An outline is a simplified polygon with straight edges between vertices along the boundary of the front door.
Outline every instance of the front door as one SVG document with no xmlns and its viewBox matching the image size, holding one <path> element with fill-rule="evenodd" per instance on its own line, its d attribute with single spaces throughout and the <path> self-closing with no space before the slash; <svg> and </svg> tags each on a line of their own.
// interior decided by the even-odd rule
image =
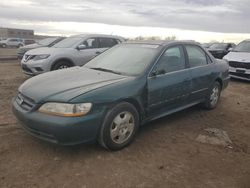
<svg viewBox="0 0 250 188">
<path fill-rule="evenodd" d="M 85 64 L 100 53 L 99 52 L 103 51 L 102 50 L 100 47 L 99 43 L 98 38 L 89 38 L 82 42 L 82 43 L 87 47 L 81 50 L 78 50 L 77 55 L 77 59 L 78 65 L 83 65 Z"/>
<path fill-rule="evenodd" d="M 160 58 L 153 69 L 148 80 L 148 112 L 149 116 L 156 116 L 178 108 L 185 105 L 186 99 L 190 93 L 191 89 L 191 75 L 188 69 L 187 70 L 187 65 L 185 59 L 184 51 L 182 46 L 174 46 L 166 49 L 166 50 Z"/>
</svg>

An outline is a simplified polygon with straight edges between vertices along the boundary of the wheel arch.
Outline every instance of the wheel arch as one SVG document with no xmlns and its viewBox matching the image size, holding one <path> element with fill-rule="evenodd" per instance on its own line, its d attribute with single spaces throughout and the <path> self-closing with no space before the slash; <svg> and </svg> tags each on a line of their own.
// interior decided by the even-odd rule
<svg viewBox="0 0 250 188">
<path fill-rule="evenodd" d="M 139 119 L 140 123 L 142 123 L 145 116 L 145 112 L 142 106 L 138 100 L 134 98 L 127 98 L 120 100 L 119 103 L 122 102 L 126 102 L 132 104 L 136 109 L 139 115 Z"/>
<path fill-rule="evenodd" d="M 71 66 L 75 66 L 75 63 L 69 58 L 67 58 L 63 57 L 65 58 L 60 58 L 55 60 L 51 65 L 51 66 L 50 70 L 53 70 L 53 68 L 56 64 L 57 63 L 61 61 L 64 61 L 68 62 Z"/>
<path fill-rule="evenodd" d="M 221 78 L 219 77 L 214 80 L 217 81 L 220 85 L 222 90 L 223 86 L 223 82 Z"/>
</svg>

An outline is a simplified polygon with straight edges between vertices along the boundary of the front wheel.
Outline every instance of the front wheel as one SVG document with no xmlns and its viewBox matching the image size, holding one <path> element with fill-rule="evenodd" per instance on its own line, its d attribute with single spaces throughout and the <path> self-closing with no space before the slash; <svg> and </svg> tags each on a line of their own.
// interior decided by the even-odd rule
<svg viewBox="0 0 250 188">
<path fill-rule="evenodd" d="M 221 87 L 220 83 L 216 81 L 211 88 L 207 97 L 207 98 L 205 102 L 205 107 L 208 109 L 212 109 L 216 108 L 217 105 L 219 101 L 221 92 Z"/>
<path fill-rule="evenodd" d="M 57 62 L 53 67 L 52 70 L 56 70 L 65 69 L 71 67 L 71 64 L 69 62 L 65 61 L 61 61 Z"/>
<path fill-rule="evenodd" d="M 117 105 L 108 112 L 104 120 L 101 130 L 100 129 L 99 142 L 100 144 L 107 149 L 114 150 L 119 150 L 125 147 L 130 144 L 133 140 L 135 136 L 139 126 L 139 115 L 135 107 L 131 104 L 126 102 L 123 102 Z"/>
</svg>

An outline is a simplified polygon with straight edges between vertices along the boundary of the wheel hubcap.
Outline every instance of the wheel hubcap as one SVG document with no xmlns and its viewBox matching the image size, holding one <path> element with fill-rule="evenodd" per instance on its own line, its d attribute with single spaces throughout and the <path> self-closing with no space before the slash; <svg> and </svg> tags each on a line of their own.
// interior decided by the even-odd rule
<svg viewBox="0 0 250 188">
<path fill-rule="evenodd" d="M 112 141 L 118 144 L 121 144 L 125 142 L 129 139 L 133 132 L 134 131 L 135 123 L 133 115 L 129 112 L 123 112 L 119 114 L 114 118 L 114 119 L 111 126 L 110 133 Z"/>
<path fill-rule="evenodd" d="M 66 65 L 62 65 L 57 69 L 64 69 L 69 67 Z"/>
<path fill-rule="evenodd" d="M 219 97 L 219 90 L 218 86 L 217 86 L 213 88 L 210 98 L 211 103 L 213 106 L 217 104 Z"/>
</svg>

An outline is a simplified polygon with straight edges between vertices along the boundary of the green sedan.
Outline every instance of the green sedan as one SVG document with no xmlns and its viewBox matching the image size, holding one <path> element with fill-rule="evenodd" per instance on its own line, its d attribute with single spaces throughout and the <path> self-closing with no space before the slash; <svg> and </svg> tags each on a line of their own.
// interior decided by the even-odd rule
<svg viewBox="0 0 250 188">
<path fill-rule="evenodd" d="M 104 147 L 111 150 L 120 150 L 132 142 L 140 126 L 150 121 L 201 103 L 208 109 L 212 109 L 217 106 L 221 91 L 228 86 L 229 78 L 227 61 L 215 59 L 198 44 L 193 42 L 182 41 L 164 42 L 129 42 L 118 45 L 108 50 L 90 61 L 82 67 L 75 67 L 46 73 L 29 79 L 20 86 L 17 95 L 13 100 L 13 112 L 19 121 L 19 125 L 32 135 L 41 139 L 54 143 L 68 145 L 97 141 Z"/>
</svg>

